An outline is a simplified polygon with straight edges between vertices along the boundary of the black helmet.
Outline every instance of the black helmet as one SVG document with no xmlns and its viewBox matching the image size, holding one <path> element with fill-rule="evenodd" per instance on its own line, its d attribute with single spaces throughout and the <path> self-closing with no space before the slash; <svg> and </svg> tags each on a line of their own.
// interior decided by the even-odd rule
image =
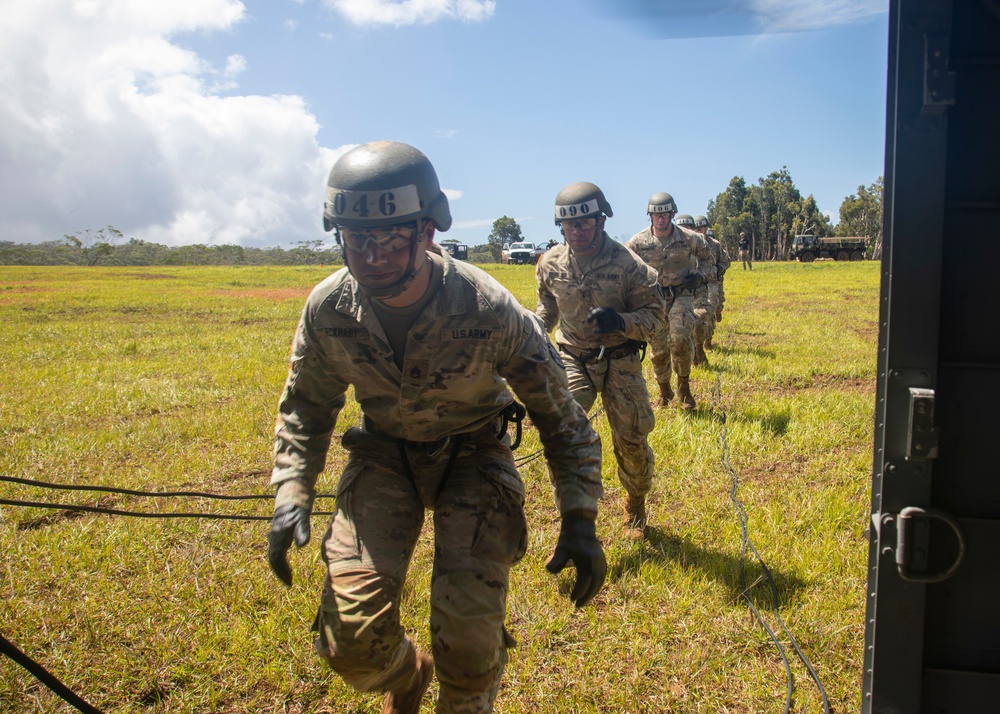
<svg viewBox="0 0 1000 714">
<path fill-rule="evenodd" d="M 679 214 L 674 220 L 674 224 L 688 228 L 693 228 L 695 225 L 695 220 L 691 215 L 687 214 Z"/>
<path fill-rule="evenodd" d="M 331 169 L 328 180 L 324 210 L 324 229 L 329 232 L 338 226 L 353 228 L 373 228 L 404 223 L 422 218 L 429 218 L 440 232 L 447 231 L 452 221 L 447 198 L 441 190 L 435 169 L 425 155 L 410 145 L 392 141 L 379 141 L 360 145 L 341 156 Z"/>
<path fill-rule="evenodd" d="M 673 198 L 670 194 L 663 192 L 652 194 L 648 202 L 647 211 L 648 214 L 661 213 L 676 213 L 677 208 Z"/>
<path fill-rule="evenodd" d="M 613 216 L 612 210 L 601 189 L 593 183 L 587 182 L 577 182 L 565 186 L 557 195 L 555 202 L 555 221 L 556 225 L 567 219 L 604 215 L 609 217 Z"/>
</svg>

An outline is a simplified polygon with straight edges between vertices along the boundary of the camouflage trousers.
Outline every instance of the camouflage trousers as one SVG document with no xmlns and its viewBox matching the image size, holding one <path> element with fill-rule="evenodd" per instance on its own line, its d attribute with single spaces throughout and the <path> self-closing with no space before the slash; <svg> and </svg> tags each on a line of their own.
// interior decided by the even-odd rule
<svg viewBox="0 0 1000 714">
<path fill-rule="evenodd" d="M 651 350 L 651 360 L 658 385 L 670 383 L 672 370 L 680 377 L 689 377 L 694 349 L 693 331 L 695 326 L 694 307 L 694 297 L 688 291 L 667 299 L 667 319 L 664 328 L 653 335 L 649 343 Z"/>
<path fill-rule="evenodd" d="M 415 670 L 415 644 L 405 635 L 399 609 L 409 565 L 422 528 L 426 508 L 433 512 L 434 556 L 430 584 L 430 629 L 432 653 L 439 685 L 437 714 L 478 714 L 492 712 L 509 646 L 516 644 L 504 627 L 510 567 L 526 553 L 527 527 L 523 506 L 525 492 L 508 446 L 498 440 L 488 428 L 463 438 L 449 473 L 445 474 L 455 437 L 442 444 L 417 444 L 380 437 L 356 427 L 346 430 L 341 444 L 350 453 L 336 492 L 336 512 L 324 536 L 322 550 L 328 570 L 314 627 L 316 652 L 349 684 L 360 691 L 386 691 L 406 686 Z"/>
<path fill-rule="evenodd" d="M 564 351 L 560 350 L 566 369 L 570 390 L 577 402 L 589 413 L 600 392 L 611 431 L 613 448 L 618 467 L 617 471 L 620 482 L 628 494 L 637 497 L 646 495 L 651 489 L 654 472 L 654 456 L 646 437 L 655 425 L 655 419 L 642 371 L 641 353 L 614 359 L 606 359 L 593 363 L 583 363 Z"/>
<path fill-rule="evenodd" d="M 705 283 L 695 292 L 695 306 L 694 310 L 695 322 L 694 339 L 696 344 L 703 344 L 711 339 L 714 333 L 716 312 L 712 292 L 712 285 L 717 287 L 717 283 Z"/>
<path fill-rule="evenodd" d="M 725 301 L 724 278 L 720 278 L 718 284 L 718 298 L 716 304 L 716 321 L 721 321 Z"/>
</svg>

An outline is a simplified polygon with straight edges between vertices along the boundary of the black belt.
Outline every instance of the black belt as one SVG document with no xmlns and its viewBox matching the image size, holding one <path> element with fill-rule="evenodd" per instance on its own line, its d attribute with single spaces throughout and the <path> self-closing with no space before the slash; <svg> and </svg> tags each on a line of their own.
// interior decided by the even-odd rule
<svg viewBox="0 0 1000 714">
<path fill-rule="evenodd" d="M 664 296 L 669 299 L 673 299 L 680 294 L 695 295 L 695 290 L 687 288 L 682 285 L 672 285 L 670 286 L 661 286 Z"/>
<path fill-rule="evenodd" d="M 516 425 L 516 435 L 510 449 L 515 450 L 520 444 L 522 433 L 522 421 L 526 415 L 526 408 L 516 401 L 512 401 L 487 424 L 473 431 L 444 436 L 436 440 L 430 441 L 417 441 L 393 437 L 377 429 L 367 415 L 363 415 L 363 430 L 381 439 L 395 442 L 401 447 L 417 450 L 424 450 L 427 455 L 432 458 L 440 454 L 453 442 L 456 446 L 467 439 L 474 438 L 487 433 L 494 436 L 498 439 L 502 439 L 511 421 Z"/>
<path fill-rule="evenodd" d="M 595 364 L 601 361 L 627 357 L 644 351 L 646 347 L 645 341 L 629 340 L 619 345 L 608 349 L 603 345 L 597 348 L 586 350 L 576 350 L 560 342 L 559 347 L 577 361 L 586 364 Z"/>
</svg>

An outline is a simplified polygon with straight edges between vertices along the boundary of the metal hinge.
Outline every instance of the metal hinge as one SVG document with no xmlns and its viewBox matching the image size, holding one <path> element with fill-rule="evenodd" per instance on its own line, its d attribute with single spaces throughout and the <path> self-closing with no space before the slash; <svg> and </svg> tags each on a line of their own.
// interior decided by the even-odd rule
<svg viewBox="0 0 1000 714">
<path fill-rule="evenodd" d="M 940 509 L 917 507 L 905 507 L 898 513 L 872 514 L 872 523 L 882 544 L 883 529 L 891 529 L 885 535 L 888 542 L 892 527 L 896 529 L 895 546 L 881 545 L 881 555 L 893 555 L 900 578 L 906 581 L 928 583 L 939 582 L 950 578 L 957 570 L 964 558 L 966 550 L 966 536 L 964 530 L 955 518 Z M 948 525 L 956 537 L 957 549 L 953 562 L 938 572 L 926 572 L 930 547 L 930 520 L 938 520 Z"/>
<path fill-rule="evenodd" d="M 938 457 L 939 431 L 934 425 L 934 415 L 935 393 L 933 389 L 914 387 L 909 387 L 909 394 L 910 400 L 906 455 L 907 461 L 932 459 Z"/>
</svg>

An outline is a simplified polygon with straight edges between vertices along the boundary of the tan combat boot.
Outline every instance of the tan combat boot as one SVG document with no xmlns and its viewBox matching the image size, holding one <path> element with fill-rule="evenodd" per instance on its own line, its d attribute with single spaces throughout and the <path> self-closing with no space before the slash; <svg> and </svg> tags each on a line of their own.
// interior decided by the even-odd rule
<svg viewBox="0 0 1000 714">
<path fill-rule="evenodd" d="M 695 352 L 693 360 L 693 364 L 697 366 L 702 365 L 707 365 L 708 362 L 704 347 L 702 343 L 695 343 Z"/>
<path fill-rule="evenodd" d="M 682 377 L 678 376 L 678 387 L 677 394 L 679 401 L 681 407 L 686 410 L 692 410 L 696 409 L 696 403 L 690 391 L 689 381 L 689 377 Z"/>
<path fill-rule="evenodd" d="M 416 666 L 408 686 L 401 690 L 390 691 L 384 696 L 382 714 L 419 714 L 420 706 L 423 696 L 429 686 L 433 673 L 433 660 L 429 654 L 422 652 L 416 652 Z"/>
<path fill-rule="evenodd" d="M 627 494 L 624 506 L 623 526 L 623 530 L 629 538 L 637 540 L 644 537 L 647 520 L 644 496 L 636 497 Z"/>
<path fill-rule="evenodd" d="M 673 391 L 669 382 L 659 384 L 660 390 L 660 406 L 664 407 L 668 406 L 670 402 L 675 396 Z"/>
</svg>

